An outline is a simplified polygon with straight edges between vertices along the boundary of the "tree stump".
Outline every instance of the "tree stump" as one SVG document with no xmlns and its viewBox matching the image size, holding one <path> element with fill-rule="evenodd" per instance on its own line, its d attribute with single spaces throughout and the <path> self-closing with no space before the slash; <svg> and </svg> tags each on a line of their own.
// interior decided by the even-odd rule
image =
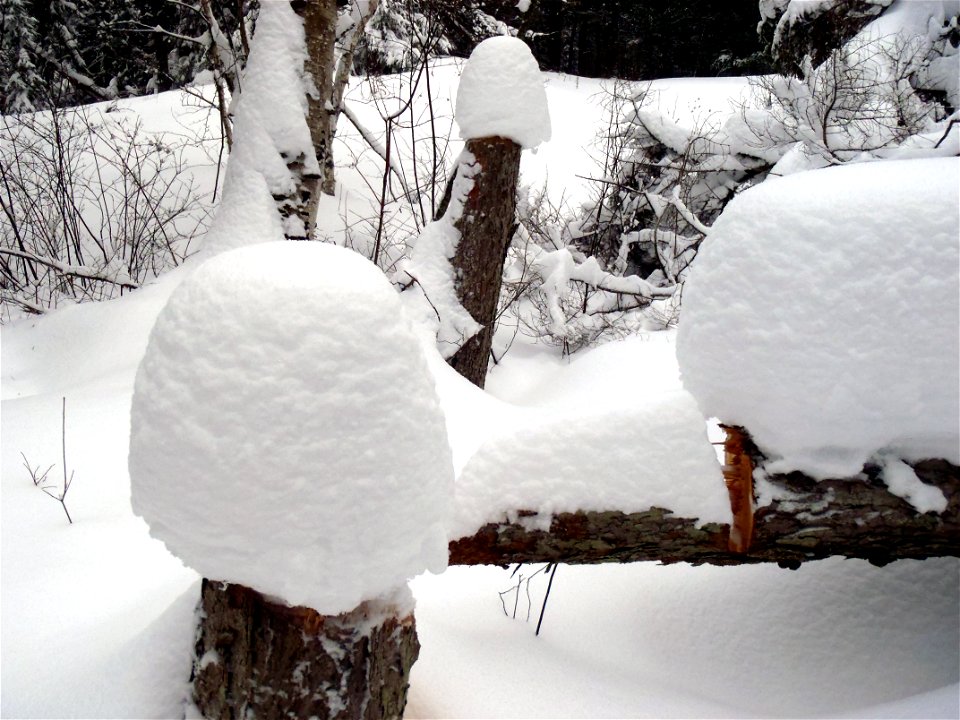
<svg viewBox="0 0 960 720">
<path fill-rule="evenodd" d="M 398 591 L 395 601 L 367 601 L 351 612 L 327 617 L 309 608 L 285 606 L 245 586 L 204 579 L 202 584 L 199 627 L 192 678 L 194 703 L 205 718 L 219 720 L 255 718 L 327 718 L 372 720 L 401 717 L 406 703 L 410 670 L 420 651 L 408 588 Z"/>
<path fill-rule="evenodd" d="M 492 342 L 504 264 L 515 227 L 516 194 L 521 153 L 520 145 L 504 137 L 487 137 L 467 140 L 466 151 L 473 155 L 481 170 L 473 177 L 474 184 L 464 203 L 462 214 L 454 226 L 462 233 L 452 264 L 457 275 L 456 286 L 458 298 L 465 309 L 482 326 L 482 330 L 467 341 L 448 361 L 457 372 L 480 388 L 484 387 Z"/>
</svg>

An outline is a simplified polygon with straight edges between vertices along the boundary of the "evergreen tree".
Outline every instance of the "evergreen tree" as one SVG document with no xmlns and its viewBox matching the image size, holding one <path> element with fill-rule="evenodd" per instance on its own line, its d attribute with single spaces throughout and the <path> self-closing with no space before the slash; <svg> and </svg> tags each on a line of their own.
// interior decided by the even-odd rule
<svg viewBox="0 0 960 720">
<path fill-rule="evenodd" d="M 4 79 L 0 92 L 0 111 L 7 113 L 30 112 L 35 109 L 34 95 L 41 82 L 33 58 L 32 48 L 36 46 L 36 24 L 24 0 L 5 0 L 0 13 L 0 78 Z"/>
</svg>

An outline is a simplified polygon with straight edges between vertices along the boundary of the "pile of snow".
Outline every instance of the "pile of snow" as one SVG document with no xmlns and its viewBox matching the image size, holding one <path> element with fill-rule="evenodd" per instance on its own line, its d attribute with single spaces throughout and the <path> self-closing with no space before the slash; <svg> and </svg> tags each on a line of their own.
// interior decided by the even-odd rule
<svg viewBox="0 0 960 720">
<path fill-rule="evenodd" d="M 456 120 L 463 140 L 496 136 L 509 138 L 525 149 L 534 148 L 551 137 L 551 124 L 546 95 L 539 67 L 529 48 L 523 41 L 512 37 L 500 36 L 483 40 L 473 51 L 461 75 L 456 104 Z"/>
<path fill-rule="evenodd" d="M 731 512 L 721 472 L 696 405 L 687 393 L 680 391 L 639 407 L 593 414 L 581 412 L 560 417 L 488 440 L 473 456 L 456 480 L 455 520 L 450 533 L 452 539 L 471 534 L 488 522 L 516 521 L 517 510 L 537 511 L 536 528 L 548 530 L 552 514 L 563 512 L 619 510 L 626 513 L 647 511 L 655 506 L 672 511 L 677 517 L 696 518 L 701 522 L 731 523 Z"/>
<path fill-rule="evenodd" d="M 960 295 L 958 231 L 958 159 L 930 159 L 850 165 L 798 174 L 764 183 L 740 195 L 724 211 L 703 247 L 687 283 L 677 349 L 684 384 L 696 398 L 704 414 L 746 428 L 768 456 L 781 458 L 776 470 L 801 470 L 817 477 L 854 475 L 881 450 L 910 461 L 937 456 L 960 465 L 960 382 L 958 378 Z"/>
<path fill-rule="evenodd" d="M 205 577 L 244 584 L 294 605 L 310 606 L 325 614 L 341 613 L 396 587 L 426 569 L 443 571 L 448 554 L 445 534 L 453 472 L 443 417 L 423 353 L 402 313 L 397 295 L 378 269 L 352 251 L 328 245 L 279 242 L 235 250 L 208 260 L 173 293 L 153 330 L 135 382 L 129 459 L 133 507 L 170 551 Z"/>
<path fill-rule="evenodd" d="M 410 250 L 410 257 L 401 263 L 393 281 L 405 291 L 403 297 L 411 316 L 419 321 L 418 325 L 433 333 L 438 350 L 444 358 L 450 358 L 472 337 L 483 328 L 463 306 L 458 297 L 452 260 L 456 254 L 461 234 L 456 224 L 461 218 L 467 197 L 474 186 L 474 178 L 481 170 L 473 154 L 464 149 L 456 161 L 450 202 L 444 216 L 426 225 Z"/>
</svg>

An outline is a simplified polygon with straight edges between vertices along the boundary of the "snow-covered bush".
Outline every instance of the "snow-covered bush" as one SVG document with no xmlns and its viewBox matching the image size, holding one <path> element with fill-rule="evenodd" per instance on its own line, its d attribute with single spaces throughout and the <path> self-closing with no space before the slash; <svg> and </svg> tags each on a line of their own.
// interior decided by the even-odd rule
<svg viewBox="0 0 960 720">
<path fill-rule="evenodd" d="M 655 287 L 680 286 L 714 220 L 737 193 L 769 177 L 845 162 L 956 154 L 957 135 L 957 18 L 960 8 L 950 3 L 881 0 L 877 2 L 795 2 L 777 0 L 761 3 L 761 10 L 775 26 L 774 43 L 823 16 L 849 20 L 835 34 L 810 32 L 803 42 L 821 42 L 790 68 L 797 74 L 756 77 L 751 96 L 724 115 L 693 123 L 676 118 L 659 101 L 649 85 L 633 90 L 618 86 L 620 116 L 606 132 L 608 161 L 597 200 L 585 213 L 580 232 L 572 235 L 579 251 L 596 256 L 609 272 L 642 277 Z M 670 303 L 656 303 L 646 316 L 658 310 L 662 321 L 674 321 L 683 295 L 678 291 Z"/>
<path fill-rule="evenodd" d="M 207 578 L 242 584 L 291 604 L 309 606 L 325 614 L 339 614 L 402 584 L 425 569 L 441 571 L 447 563 L 446 535 L 453 472 L 444 419 L 422 350 L 400 308 L 399 296 L 377 268 L 352 251 L 326 244 L 276 242 L 225 252 L 207 261 L 179 286 L 158 318 L 137 375 L 131 413 L 130 469 L 133 507 L 170 551 Z"/>
<path fill-rule="evenodd" d="M 696 397 L 704 415 L 746 428 L 779 471 L 799 470 L 818 477 L 845 477 L 857 474 L 868 460 L 882 464 L 890 457 L 914 460 L 939 457 L 960 465 L 960 381 L 957 362 L 960 355 L 960 249 L 958 243 L 960 160 L 945 158 L 848 165 L 772 179 L 734 199 L 714 226 L 688 279 L 676 348 L 685 387 Z"/>
<path fill-rule="evenodd" d="M 834 48 L 818 46 L 799 59 L 792 74 L 757 78 L 754 99 L 742 109 L 742 128 L 732 135 L 754 147 L 763 150 L 772 161 L 781 160 L 788 152 L 806 158 L 807 167 L 873 158 L 919 134 L 943 132 L 942 122 L 957 112 L 959 61 L 955 38 L 960 5 L 951 10 L 942 3 L 899 3 L 890 4 L 889 0 L 872 6 L 890 6 L 885 13 L 846 42 Z M 790 6 L 777 27 L 789 26 L 788 20 L 807 17 Z"/>
</svg>

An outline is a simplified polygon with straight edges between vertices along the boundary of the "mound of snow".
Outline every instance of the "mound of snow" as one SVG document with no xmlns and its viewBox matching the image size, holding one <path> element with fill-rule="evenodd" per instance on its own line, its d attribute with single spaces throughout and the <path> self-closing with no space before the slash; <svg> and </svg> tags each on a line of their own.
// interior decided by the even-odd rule
<svg viewBox="0 0 960 720">
<path fill-rule="evenodd" d="M 261 244 L 224 253 L 205 262 L 173 294 L 157 320 L 135 382 L 129 460 L 133 507 L 170 551 L 207 578 L 244 584 L 294 605 L 305 605 L 327 614 L 341 613 L 394 588 L 426 569 L 440 571 L 446 567 L 447 545 L 444 529 L 449 511 L 453 471 L 443 415 L 423 353 L 388 281 L 375 266 L 353 252 L 332 245 L 281 242 Z"/>
<path fill-rule="evenodd" d="M 539 67 L 528 46 L 521 39 L 505 36 L 498 36 L 482 41 L 473 51 L 462 73 L 457 94 L 455 117 L 462 139 L 498 136 L 511 139 L 523 148 L 534 148 L 551 137 L 551 124 L 546 95 Z"/>
<path fill-rule="evenodd" d="M 661 397 L 642 407 L 610 411 L 592 415 L 562 415 L 538 426 L 532 426 L 488 440 L 468 462 L 457 479 L 455 493 L 455 519 L 450 538 L 468 536 L 488 522 L 515 520 L 516 510 L 536 511 L 541 516 L 535 520 L 548 528 L 551 514 L 563 512 L 620 510 L 627 513 L 647 511 L 654 506 L 670 510 L 679 517 L 698 518 L 700 522 L 731 523 L 731 513 L 724 482 L 702 418 L 690 396 L 681 390 Z"/>
<path fill-rule="evenodd" d="M 684 385 L 696 398 L 704 414 L 747 428 L 768 456 L 782 458 L 776 470 L 798 469 L 818 477 L 855 475 L 866 461 L 882 451 L 910 460 L 939 457 L 960 465 L 960 383 L 958 379 L 960 295 L 958 232 L 960 161 L 954 158 L 882 162 L 815 170 L 764 183 L 740 195 L 722 212 L 694 265 L 684 293 L 684 315 L 679 328 L 677 351 Z"/>
</svg>

